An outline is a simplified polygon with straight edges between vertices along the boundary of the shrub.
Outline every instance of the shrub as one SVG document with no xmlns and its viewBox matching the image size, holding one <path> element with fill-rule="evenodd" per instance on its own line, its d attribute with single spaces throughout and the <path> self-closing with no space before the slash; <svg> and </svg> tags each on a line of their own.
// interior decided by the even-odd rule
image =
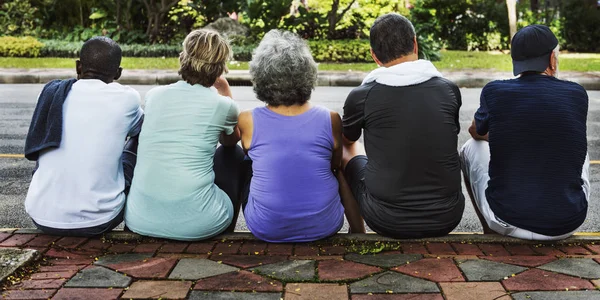
<svg viewBox="0 0 600 300">
<path fill-rule="evenodd" d="M 584 52 L 596 52 L 600 51 L 600 43 L 597 42 L 600 40 L 600 4 L 595 0 L 567 0 L 562 2 L 561 10 L 563 19 L 563 36 L 566 41 L 566 48 L 570 50 Z"/>
<path fill-rule="evenodd" d="M 32 37 L 17 37 L 5 36 L 0 38 L 0 56 L 9 57 L 36 57 L 40 55 L 40 51 L 44 45 L 36 39 Z"/>
</svg>

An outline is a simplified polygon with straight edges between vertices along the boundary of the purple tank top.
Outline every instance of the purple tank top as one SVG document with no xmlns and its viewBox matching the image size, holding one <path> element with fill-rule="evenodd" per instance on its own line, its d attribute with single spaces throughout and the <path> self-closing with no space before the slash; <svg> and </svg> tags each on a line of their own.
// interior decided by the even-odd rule
<svg viewBox="0 0 600 300">
<path fill-rule="evenodd" d="M 285 116 L 277 114 L 266 107 L 253 109 L 253 136 L 248 154 L 252 161 L 253 170 L 248 201 L 244 214 L 249 229 L 259 239 L 270 242 L 299 242 L 312 241 L 327 237 L 337 232 L 343 224 L 343 209 L 338 191 L 338 182 L 331 169 L 331 162 L 334 144 L 330 113 L 328 109 L 318 106 L 313 106 L 303 114 L 295 116 Z"/>
</svg>

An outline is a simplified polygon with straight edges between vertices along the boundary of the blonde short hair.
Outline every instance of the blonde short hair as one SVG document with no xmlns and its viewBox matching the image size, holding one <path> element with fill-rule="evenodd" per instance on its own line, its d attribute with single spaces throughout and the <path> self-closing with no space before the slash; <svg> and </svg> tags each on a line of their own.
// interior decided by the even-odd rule
<svg viewBox="0 0 600 300">
<path fill-rule="evenodd" d="M 203 29 L 195 30 L 188 34 L 183 43 L 183 50 L 180 54 L 179 58 L 180 62 L 180 68 L 178 73 L 182 76 L 183 80 L 192 85 L 196 84 L 200 84 L 206 87 L 212 86 L 218 77 L 228 72 L 227 61 L 231 59 L 232 55 L 232 51 L 228 42 L 215 31 Z"/>
</svg>

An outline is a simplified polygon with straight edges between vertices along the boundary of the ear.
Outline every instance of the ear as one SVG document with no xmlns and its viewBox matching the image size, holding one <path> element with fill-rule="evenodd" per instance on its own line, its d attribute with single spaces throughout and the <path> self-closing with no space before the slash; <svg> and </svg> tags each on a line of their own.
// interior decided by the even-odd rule
<svg viewBox="0 0 600 300">
<path fill-rule="evenodd" d="M 80 79 L 80 77 L 82 73 L 82 66 L 80 60 L 76 60 L 76 67 L 77 79 Z"/>
<path fill-rule="evenodd" d="M 413 50 L 414 54 L 418 56 L 418 47 L 417 36 L 415 35 L 413 42 L 414 40 L 414 48 Z"/>
<path fill-rule="evenodd" d="M 383 66 L 383 65 L 376 56 L 373 51 L 371 47 L 370 52 L 370 53 L 373 59 L 376 63 L 379 66 Z"/>
<path fill-rule="evenodd" d="M 120 78 L 122 74 L 122 69 L 123 71 L 122 67 L 119 67 L 117 72 L 114 78 L 112 79 L 117 80 Z"/>
<path fill-rule="evenodd" d="M 549 66 L 550 70 L 555 71 L 556 71 L 558 63 L 558 58 L 556 56 L 554 51 L 552 51 L 550 58 L 550 62 Z"/>
</svg>

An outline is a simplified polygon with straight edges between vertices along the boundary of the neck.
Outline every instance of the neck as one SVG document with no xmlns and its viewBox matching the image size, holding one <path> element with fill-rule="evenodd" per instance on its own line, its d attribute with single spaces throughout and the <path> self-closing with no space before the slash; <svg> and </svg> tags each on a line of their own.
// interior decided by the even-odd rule
<svg viewBox="0 0 600 300">
<path fill-rule="evenodd" d="M 267 108 L 272 111 L 278 114 L 286 116 L 292 116 L 299 115 L 309 110 L 311 106 L 309 102 L 308 101 L 303 104 L 295 104 L 288 106 L 281 105 L 277 106 L 267 105 Z"/>
<path fill-rule="evenodd" d="M 418 55 L 413 53 L 413 54 L 408 55 L 400 57 L 384 64 L 382 65 L 387 68 L 396 65 L 407 62 L 416 61 L 418 60 Z"/>
</svg>

